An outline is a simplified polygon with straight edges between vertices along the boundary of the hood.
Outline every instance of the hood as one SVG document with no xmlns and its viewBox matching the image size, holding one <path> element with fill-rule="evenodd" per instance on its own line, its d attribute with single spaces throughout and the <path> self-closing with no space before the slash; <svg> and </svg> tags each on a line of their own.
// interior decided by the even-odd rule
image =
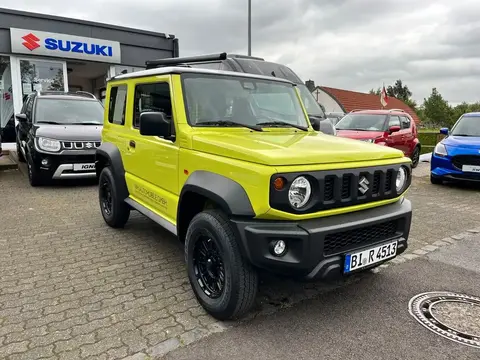
<svg viewBox="0 0 480 360">
<path fill-rule="evenodd" d="M 480 151 L 480 137 L 475 137 L 455 136 L 449 136 L 442 141 L 444 145 L 452 147 L 459 147 L 471 149 L 479 149 Z"/>
<path fill-rule="evenodd" d="M 192 139 L 192 146 L 194 150 L 241 160 L 261 164 L 275 166 L 292 165 L 324 164 L 341 162 L 360 161 L 383 160 L 403 157 L 403 153 L 398 150 L 350 139 L 336 137 L 315 132 L 283 132 L 269 131 L 259 132 L 231 131 L 227 132 L 219 131 L 195 133 Z"/>
<path fill-rule="evenodd" d="M 375 139 L 375 138 L 384 136 L 384 132 L 380 131 L 367 131 L 345 130 L 338 130 L 337 128 L 337 136 L 342 137 L 354 139 Z"/>
<path fill-rule="evenodd" d="M 101 134 L 103 126 L 101 125 L 60 125 L 40 124 L 36 124 L 36 136 L 45 137 L 58 140 L 69 141 L 101 141 Z"/>
</svg>

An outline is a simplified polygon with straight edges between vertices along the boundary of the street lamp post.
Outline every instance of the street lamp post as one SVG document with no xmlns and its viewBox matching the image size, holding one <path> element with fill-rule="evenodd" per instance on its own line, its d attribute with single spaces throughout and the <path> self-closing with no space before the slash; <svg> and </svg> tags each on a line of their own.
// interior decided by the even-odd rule
<svg viewBox="0 0 480 360">
<path fill-rule="evenodd" d="M 248 0 L 248 56 L 251 56 L 251 0 Z"/>
</svg>

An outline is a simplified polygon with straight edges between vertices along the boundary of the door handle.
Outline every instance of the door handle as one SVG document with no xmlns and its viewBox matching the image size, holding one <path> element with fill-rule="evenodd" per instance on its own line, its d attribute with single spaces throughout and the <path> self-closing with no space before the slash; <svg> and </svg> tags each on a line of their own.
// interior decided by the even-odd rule
<svg viewBox="0 0 480 360">
<path fill-rule="evenodd" d="M 136 145 L 135 141 L 131 140 L 129 141 L 129 145 L 131 148 L 135 148 L 136 146 Z"/>
</svg>

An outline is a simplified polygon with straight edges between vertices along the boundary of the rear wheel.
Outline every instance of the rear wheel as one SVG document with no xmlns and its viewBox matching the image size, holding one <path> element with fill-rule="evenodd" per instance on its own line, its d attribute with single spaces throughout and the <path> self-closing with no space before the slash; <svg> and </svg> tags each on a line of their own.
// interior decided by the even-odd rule
<svg viewBox="0 0 480 360">
<path fill-rule="evenodd" d="M 241 317 L 251 309 L 255 300 L 258 286 L 258 278 L 257 273 L 241 254 L 234 232 L 225 214 L 219 210 L 213 209 L 198 213 L 190 223 L 187 232 L 185 246 L 185 255 L 189 280 L 197 299 L 207 312 L 219 320 L 224 320 Z"/>
<path fill-rule="evenodd" d="M 435 176 L 431 174 L 430 176 L 430 180 L 432 184 L 439 185 L 441 185 L 443 183 L 442 179 Z"/>
<path fill-rule="evenodd" d="M 417 167 L 419 163 L 420 153 L 420 148 L 417 146 L 414 150 L 411 157 L 412 163 L 412 168 L 416 168 Z"/>
<path fill-rule="evenodd" d="M 102 215 L 106 223 L 113 228 L 123 228 L 128 220 L 130 213 L 130 208 L 124 200 L 119 198 L 117 189 L 115 185 L 113 174 L 110 167 L 105 167 L 101 172 L 99 178 L 99 201 Z"/>
</svg>

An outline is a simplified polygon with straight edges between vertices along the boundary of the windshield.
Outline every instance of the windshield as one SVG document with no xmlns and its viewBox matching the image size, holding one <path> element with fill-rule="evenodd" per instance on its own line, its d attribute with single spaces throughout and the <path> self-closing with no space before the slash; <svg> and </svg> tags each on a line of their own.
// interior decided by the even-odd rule
<svg viewBox="0 0 480 360">
<path fill-rule="evenodd" d="M 253 79 L 249 78 L 218 75 L 194 74 L 184 74 L 183 81 L 188 120 L 192 126 L 214 126 L 213 122 L 223 121 L 225 126 L 225 121 L 231 122 L 229 126 L 234 126 L 234 123 L 252 126 L 259 124 L 266 126 L 270 123 L 279 126 L 297 126 L 308 127 L 307 121 L 293 85 L 276 81 Z"/>
<path fill-rule="evenodd" d="M 102 105 L 99 101 L 72 99 L 50 98 L 39 98 L 36 103 L 35 119 L 35 123 L 44 122 L 63 124 L 81 124 L 85 123 L 92 124 L 103 124 L 103 117 L 104 109 Z"/>
<path fill-rule="evenodd" d="M 463 136 L 480 137 L 480 117 L 474 116 L 463 116 L 453 128 L 451 132 L 451 136 Z"/>
<path fill-rule="evenodd" d="M 346 114 L 336 125 L 336 130 L 350 130 L 373 131 L 384 131 L 386 115 L 382 114 Z"/>
<path fill-rule="evenodd" d="M 313 95 L 309 90 L 306 85 L 302 84 L 298 84 L 297 86 L 299 90 L 301 97 L 303 103 L 305 107 L 307 112 L 309 115 L 324 118 L 326 117 L 324 112 L 316 100 Z"/>
</svg>

